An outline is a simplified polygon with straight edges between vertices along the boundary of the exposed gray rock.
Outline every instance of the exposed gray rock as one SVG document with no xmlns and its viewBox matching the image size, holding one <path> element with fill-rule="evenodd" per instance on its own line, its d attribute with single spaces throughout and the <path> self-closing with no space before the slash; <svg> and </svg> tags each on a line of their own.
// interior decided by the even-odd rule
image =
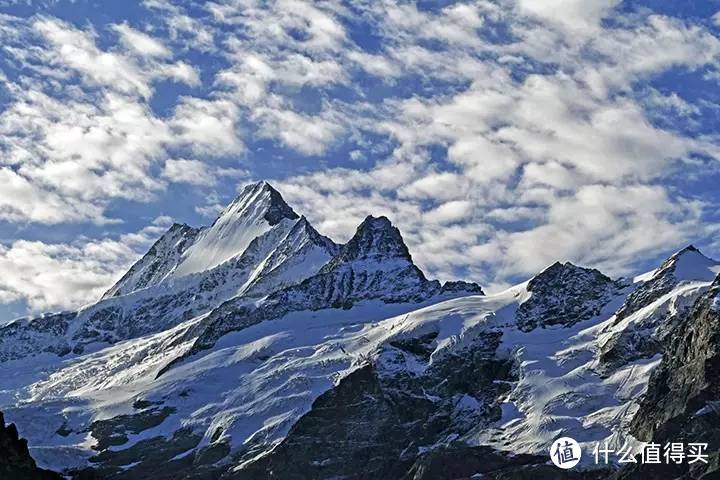
<svg viewBox="0 0 720 480">
<path fill-rule="evenodd" d="M 531 297 L 519 306 L 516 317 L 519 328 L 525 331 L 550 325 L 562 325 L 569 326 L 598 315 L 602 309 L 621 290 L 621 284 L 607 277 L 597 270 L 579 267 L 569 263 L 563 264 L 556 262 L 528 282 L 527 290 L 531 293 Z"/>
<path fill-rule="evenodd" d="M 257 304 L 249 304 L 242 298 L 233 299 L 216 308 L 198 328 L 201 332 L 193 331 L 188 335 L 198 337 L 188 356 L 213 346 L 220 337 L 230 332 L 243 329 L 263 321 L 280 318 L 291 312 L 333 308 L 348 309 L 358 302 L 366 300 L 377 300 L 387 303 L 404 303 L 424 301 L 440 293 L 442 289 L 439 281 L 429 281 L 414 263 L 398 230 L 384 217 L 377 218 L 370 216 L 363 221 L 350 241 L 315 275 L 299 283 L 273 293 Z M 462 289 L 463 294 L 470 293 Z"/>
<path fill-rule="evenodd" d="M 698 299 L 691 312 L 675 330 L 665 351 L 660 366 L 652 373 L 647 392 L 638 411 L 632 421 L 632 431 L 637 438 L 662 444 L 669 442 L 708 443 L 709 465 L 698 461 L 690 465 L 686 462 L 679 465 L 639 465 L 626 469 L 617 476 L 622 479 L 639 478 L 668 478 L 707 479 L 720 477 L 720 453 L 717 448 L 720 443 L 720 341 L 720 314 L 714 304 L 720 293 L 720 277 L 718 277 L 708 292 Z"/>
<path fill-rule="evenodd" d="M 178 265 L 183 254 L 194 241 L 201 230 L 184 224 L 174 223 L 152 246 L 147 253 L 128 270 L 123 277 L 106 292 L 102 298 L 108 298 L 123 295 L 160 283 L 170 271 Z"/>
<path fill-rule="evenodd" d="M 424 364 L 428 358 L 427 351 L 434 340 L 433 336 L 418 337 L 417 343 L 406 341 L 391 342 L 381 354 L 377 364 L 368 364 L 342 379 L 336 387 L 322 395 L 314 403 L 312 409 L 297 422 L 283 441 L 267 455 L 239 470 L 227 472 L 222 478 L 239 479 L 400 479 L 407 475 L 428 450 L 440 448 L 473 428 L 499 418 L 501 412 L 496 401 L 508 387 L 506 381 L 512 378 L 510 361 L 495 358 L 494 354 L 500 339 L 500 333 L 489 333 L 472 347 L 443 357 L 440 361 L 429 364 L 427 370 L 415 376 L 403 367 L 409 354 Z M 253 456 L 251 450 L 238 460 Z"/>
</svg>

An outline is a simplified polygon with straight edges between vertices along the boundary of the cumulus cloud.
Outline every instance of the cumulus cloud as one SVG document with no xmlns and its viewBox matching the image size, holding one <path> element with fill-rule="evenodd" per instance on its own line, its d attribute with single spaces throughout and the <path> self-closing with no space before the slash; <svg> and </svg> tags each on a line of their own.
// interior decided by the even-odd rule
<svg viewBox="0 0 720 480">
<path fill-rule="evenodd" d="M 215 179 L 205 163 L 197 160 L 179 159 L 169 159 L 165 163 L 162 175 L 169 180 L 176 183 L 184 183 L 196 185 L 211 185 L 215 183 Z"/>
<path fill-rule="evenodd" d="M 5 303 L 24 299 L 34 312 L 76 308 L 97 298 L 118 279 L 118 273 L 129 267 L 139 256 L 168 226 L 168 217 L 159 217 L 149 226 L 138 232 L 124 235 L 117 239 L 82 239 L 69 244 L 49 243 L 41 241 L 17 240 L 8 244 L 0 244 L 0 269 L 3 273 L 0 283 L 0 301 Z"/>
<path fill-rule="evenodd" d="M 120 40 L 125 46 L 135 51 L 142 56 L 157 57 L 172 57 L 172 52 L 158 40 L 142 32 L 137 30 L 126 24 L 120 24 L 113 27 L 120 36 Z"/>
</svg>

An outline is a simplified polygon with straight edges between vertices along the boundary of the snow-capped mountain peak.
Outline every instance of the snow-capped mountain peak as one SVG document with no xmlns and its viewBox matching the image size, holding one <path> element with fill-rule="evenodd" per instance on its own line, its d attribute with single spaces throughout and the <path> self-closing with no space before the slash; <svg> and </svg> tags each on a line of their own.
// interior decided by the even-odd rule
<svg viewBox="0 0 720 480">
<path fill-rule="evenodd" d="M 263 181 L 245 186 L 240 193 L 221 213 L 210 227 L 196 228 L 183 224 L 175 223 L 127 273 L 112 287 L 104 294 L 103 299 L 123 295 L 159 284 L 170 279 L 175 279 L 214 268 L 243 253 L 253 240 L 274 229 L 279 229 L 278 236 L 282 236 L 299 217 L 278 192 L 267 182 Z"/>
<path fill-rule="evenodd" d="M 716 353 L 720 291 L 719 265 L 690 245 L 668 258 L 659 268 L 634 282 L 611 279 L 597 270 L 557 261 L 528 281 L 486 297 L 478 285 L 466 282 L 429 280 L 414 262 L 399 230 L 387 218 L 368 216 L 345 246 L 334 243 L 291 209 L 272 186 L 264 182 L 247 186 L 210 227 L 200 228 L 174 224 L 102 300 L 76 311 L 19 321 L 0 328 L 0 408 L 22 427 L 41 466 L 57 468 L 70 476 L 95 471 L 101 478 L 241 478 L 246 479 L 289 478 L 302 469 L 301 478 L 349 478 L 371 459 L 370 478 L 446 478 L 428 473 L 418 476 L 437 454 L 438 465 L 461 465 L 464 479 L 481 472 L 473 459 L 492 450 L 503 465 L 517 466 L 517 456 L 534 464 L 528 475 L 546 478 L 548 445 L 562 432 L 579 440 L 583 449 L 598 441 L 622 442 L 640 431 L 649 440 L 668 414 L 689 404 L 688 414 L 713 410 L 715 397 L 698 411 L 691 391 L 665 403 L 665 385 L 688 385 L 687 377 L 715 381 L 714 370 L 705 371 L 707 351 Z M 647 386 L 651 394 L 639 421 L 632 420 Z M 649 375 L 662 360 L 664 376 Z M 688 376 L 679 368 L 687 362 L 693 369 Z M 700 348 L 686 349 L 698 337 Z"/>
<path fill-rule="evenodd" d="M 279 192 L 266 181 L 262 181 L 245 186 L 237 197 L 221 213 L 214 223 L 230 223 L 233 216 L 243 216 L 250 212 L 261 213 L 263 217 L 270 225 L 274 225 L 286 218 L 293 220 L 299 218 L 298 214 L 287 204 Z"/>
<path fill-rule="evenodd" d="M 617 321 L 621 320 L 642 307 L 670 292 L 679 285 L 694 282 L 711 282 L 720 272 L 720 263 L 703 255 L 695 246 L 689 245 L 672 255 L 663 262 L 659 268 L 647 274 L 636 278 L 641 283 L 635 291 L 627 297 L 626 301 L 617 313 Z"/>
<path fill-rule="evenodd" d="M 341 265 L 353 263 L 358 265 L 362 263 L 374 264 L 378 266 L 387 265 L 390 261 L 395 268 L 399 264 L 406 266 L 412 264 L 412 258 L 399 230 L 393 225 L 388 218 L 383 216 L 379 217 L 368 216 L 358 227 L 354 235 L 335 258 L 324 267 L 322 271 L 327 272 L 337 268 Z"/>
<path fill-rule="evenodd" d="M 286 220 L 291 221 L 300 218 L 283 199 L 279 193 L 266 182 L 259 182 L 245 187 L 237 198 L 226 208 L 209 228 L 203 230 L 198 236 L 197 240 L 185 253 L 181 262 L 172 274 L 173 277 L 178 277 L 212 268 L 240 254 L 247 248 L 251 241 Z"/>
<path fill-rule="evenodd" d="M 655 278 L 664 275 L 672 274 L 679 281 L 712 281 L 720 271 L 720 263 L 707 257 L 698 249 L 694 245 L 689 245 L 668 258 L 653 276 Z"/>
<path fill-rule="evenodd" d="M 565 263 L 556 262 L 531 279 L 526 287 L 531 296 L 520 305 L 517 314 L 517 322 L 522 330 L 531 330 L 536 327 L 554 324 L 570 325 L 597 315 L 619 290 L 621 285 L 594 269 L 578 267 L 569 262 Z"/>
</svg>

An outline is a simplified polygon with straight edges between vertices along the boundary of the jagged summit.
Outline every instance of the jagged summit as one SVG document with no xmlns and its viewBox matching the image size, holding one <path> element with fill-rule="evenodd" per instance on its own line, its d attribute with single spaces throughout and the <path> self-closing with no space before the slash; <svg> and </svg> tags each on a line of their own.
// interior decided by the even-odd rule
<svg viewBox="0 0 720 480">
<path fill-rule="evenodd" d="M 383 216 L 379 217 L 368 216 L 358 227 L 353 237 L 343 247 L 339 254 L 323 268 L 323 272 L 331 271 L 342 264 L 364 262 L 380 264 L 392 260 L 407 265 L 412 264 L 412 258 L 399 230 L 393 225 L 388 218 Z"/>
<path fill-rule="evenodd" d="M 564 263 L 556 262 L 541 272 L 528 282 L 527 289 L 531 294 L 530 298 L 520 305 L 517 314 L 517 322 L 521 329 L 528 330 L 541 326 L 557 324 L 570 325 L 597 315 L 619 290 L 619 284 L 595 269 L 579 267 L 569 262 Z"/>
<path fill-rule="evenodd" d="M 318 244 L 321 244 L 327 247 L 328 251 L 333 251 L 336 256 L 340 252 L 341 246 L 337 244 L 329 238 L 319 233 L 310 223 L 306 217 L 302 215 L 293 227 L 293 229 L 289 235 L 292 235 L 292 232 L 302 231 L 311 239 Z"/>
<path fill-rule="evenodd" d="M 713 280 L 720 271 L 720 263 L 703 255 L 701 251 L 693 245 L 689 245 L 670 256 L 662 263 L 660 267 L 649 274 L 643 276 L 643 283 L 632 293 L 628 297 L 616 315 L 617 322 L 673 290 L 679 284 L 685 282 L 708 282 Z"/>
<path fill-rule="evenodd" d="M 227 214 L 236 214 L 248 210 L 254 202 L 259 202 L 258 207 L 264 210 L 264 218 L 270 225 L 274 225 L 286 218 L 293 220 L 298 219 L 299 215 L 287 204 L 280 193 L 266 181 L 260 181 L 253 184 L 246 185 L 235 199 L 220 215 L 216 221 L 218 221 Z"/>
<path fill-rule="evenodd" d="M 180 223 L 174 223 L 140 260 L 112 287 L 108 290 L 102 298 L 124 295 L 172 279 L 211 269 L 234 257 L 241 255 L 254 239 L 274 228 L 289 228 L 290 222 L 300 218 L 284 200 L 279 192 L 266 182 L 262 181 L 244 187 L 239 194 L 221 213 L 209 227 L 196 228 Z M 284 221 L 288 225 L 280 225 Z"/>
<path fill-rule="evenodd" d="M 239 195 L 219 216 L 211 226 L 202 230 L 195 241 L 183 255 L 182 259 L 171 275 L 176 278 L 212 268 L 242 253 L 255 238 L 265 233 L 282 222 L 295 220 L 300 218 L 283 199 L 281 195 L 265 181 L 245 186 Z"/>
<path fill-rule="evenodd" d="M 528 283 L 528 290 L 532 291 L 535 285 L 555 279 L 559 276 L 568 275 L 589 270 L 589 269 L 577 266 L 569 262 L 562 263 L 562 262 L 557 261 L 544 269 L 532 278 Z"/>
<path fill-rule="evenodd" d="M 440 295 L 446 297 L 483 294 L 482 289 L 478 285 L 465 282 L 453 282 L 444 287 L 436 280 L 428 280 L 423 273 L 414 263 L 398 229 L 385 217 L 368 216 L 359 226 L 351 240 L 340 249 L 339 253 L 322 267 L 318 273 L 299 283 L 275 292 L 256 304 L 250 305 L 239 300 L 229 301 L 214 310 L 207 318 L 201 334 L 193 347 L 192 353 L 212 347 L 220 337 L 232 331 L 240 330 L 270 318 L 279 318 L 293 311 L 315 311 L 323 309 L 350 308 L 358 302 L 369 301 L 380 301 L 386 303 L 418 303 Z"/>
<path fill-rule="evenodd" d="M 720 263 L 704 255 L 699 249 L 692 245 L 689 245 L 669 257 L 654 274 L 653 277 L 657 278 L 658 276 L 672 274 L 679 281 L 688 280 L 709 281 L 713 279 L 719 271 L 718 267 Z"/>
</svg>

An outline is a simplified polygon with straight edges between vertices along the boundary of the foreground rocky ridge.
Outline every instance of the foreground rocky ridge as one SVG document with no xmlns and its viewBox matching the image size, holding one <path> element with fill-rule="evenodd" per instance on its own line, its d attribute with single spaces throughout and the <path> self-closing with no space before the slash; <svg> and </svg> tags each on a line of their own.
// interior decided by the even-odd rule
<svg viewBox="0 0 720 480">
<path fill-rule="evenodd" d="M 16 426 L 13 424 L 6 425 L 2 412 L 0 412 L 0 478 L 11 480 L 60 480 L 62 477 L 56 473 L 38 468 L 35 462 L 30 455 L 26 440 L 20 438 Z"/>
<path fill-rule="evenodd" d="M 242 479 L 249 478 L 346 479 L 527 478 L 639 478 L 643 471 L 599 469 L 585 463 L 577 473 L 566 473 L 548 464 L 547 447 L 561 434 L 577 438 L 589 456 L 595 441 L 631 442 L 680 436 L 714 442 L 717 425 L 714 357 L 717 347 L 718 264 L 690 246 L 667 259 L 658 269 L 634 280 L 613 280 L 596 270 L 556 262 L 527 282 L 487 297 L 475 283 L 430 281 L 414 263 L 398 229 L 385 217 L 367 217 L 347 244 L 336 245 L 290 208 L 275 189 L 263 182 L 247 187 L 209 228 L 174 226 L 100 301 L 81 310 L 20 321 L 0 330 L 0 404 L 20 426 L 39 462 L 79 479 Z M 716 470 L 692 468 L 677 474 L 696 479 Z"/>
</svg>

